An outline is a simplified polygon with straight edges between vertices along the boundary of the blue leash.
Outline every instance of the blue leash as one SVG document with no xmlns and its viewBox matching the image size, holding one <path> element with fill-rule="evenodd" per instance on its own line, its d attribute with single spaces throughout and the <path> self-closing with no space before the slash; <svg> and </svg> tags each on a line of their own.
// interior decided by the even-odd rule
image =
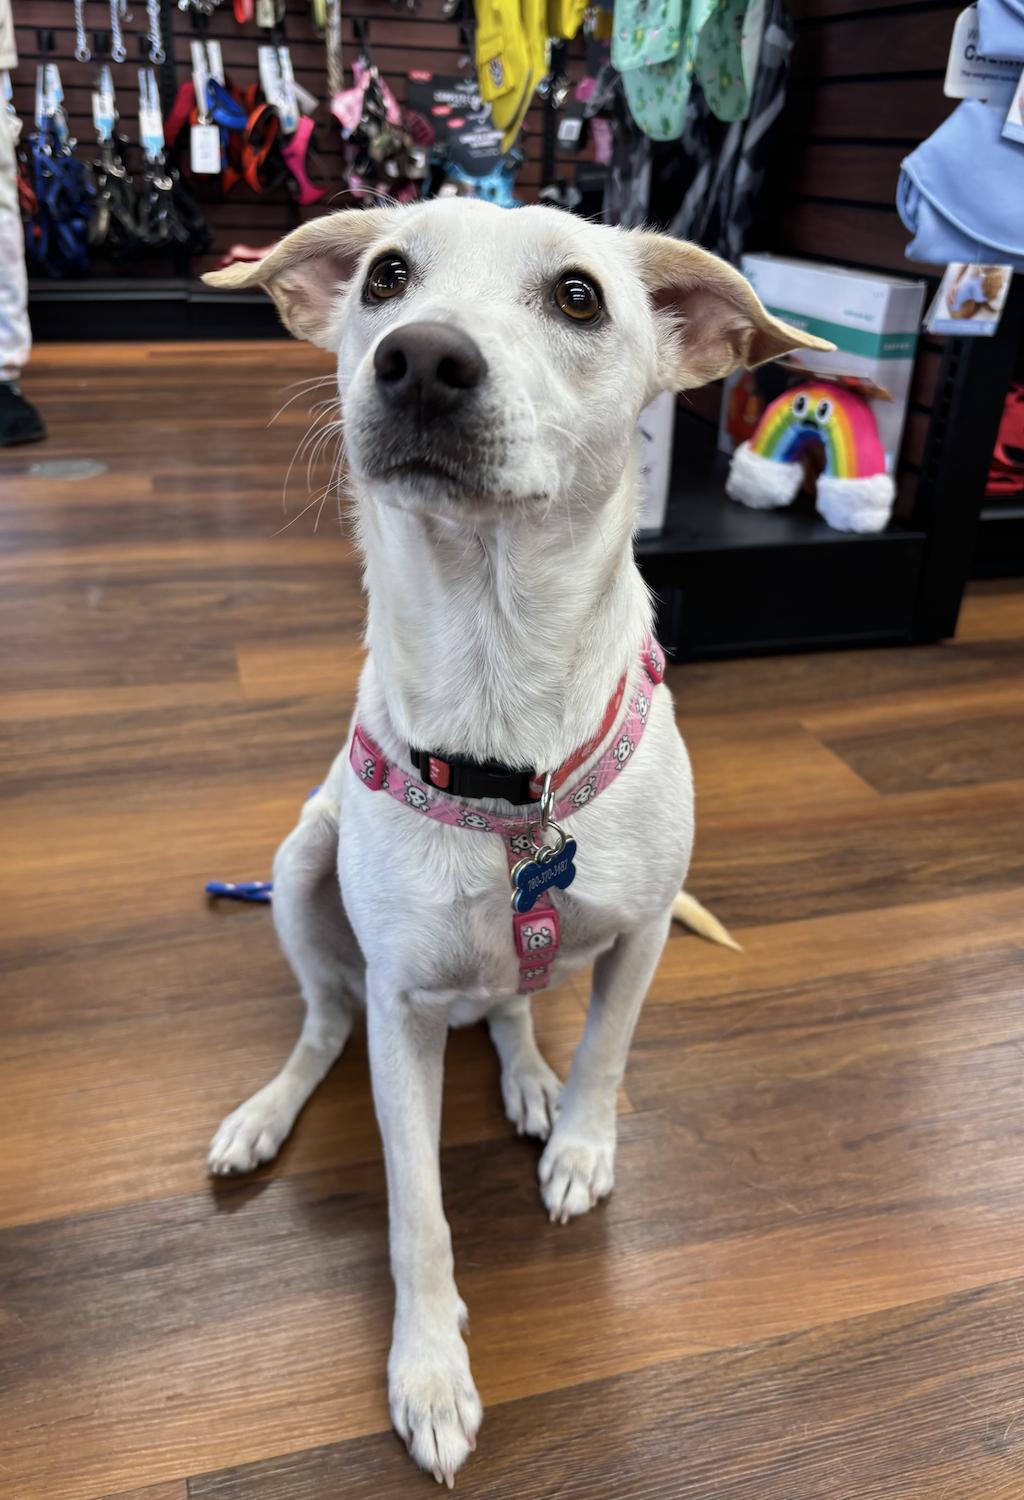
<svg viewBox="0 0 1024 1500">
<path fill-rule="evenodd" d="M 213 899 L 227 899 L 248 903 L 267 904 L 271 901 L 273 885 L 271 881 L 260 881 L 256 880 L 236 882 L 212 880 L 205 884 L 205 893 Z M 318 784 L 308 793 L 306 801 L 310 800 L 321 788 Z"/>
<path fill-rule="evenodd" d="M 232 882 L 213 880 L 206 883 L 205 893 L 213 899 L 222 898 L 243 902 L 267 904 L 271 901 L 272 891 L 272 881 L 252 881 Z"/>
</svg>

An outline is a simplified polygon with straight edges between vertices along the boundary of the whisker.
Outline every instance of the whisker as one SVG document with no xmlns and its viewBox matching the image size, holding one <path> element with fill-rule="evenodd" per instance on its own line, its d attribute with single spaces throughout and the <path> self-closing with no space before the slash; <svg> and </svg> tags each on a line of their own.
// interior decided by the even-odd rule
<svg viewBox="0 0 1024 1500">
<path fill-rule="evenodd" d="M 272 539 L 279 536 L 309 511 L 315 505 L 322 500 L 322 496 L 319 491 L 308 503 L 304 508 L 288 521 L 277 531 L 272 534 Z"/>
<path fill-rule="evenodd" d="M 309 382 L 300 383 L 303 388 L 297 391 L 283 403 L 269 420 L 267 424 L 268 430 L 290 406 L 304 394 L 309 394 L 314 390 L 321 387 L 334 385 L 336 380 L 334 376 L 317 377 Z"/>
</svg>

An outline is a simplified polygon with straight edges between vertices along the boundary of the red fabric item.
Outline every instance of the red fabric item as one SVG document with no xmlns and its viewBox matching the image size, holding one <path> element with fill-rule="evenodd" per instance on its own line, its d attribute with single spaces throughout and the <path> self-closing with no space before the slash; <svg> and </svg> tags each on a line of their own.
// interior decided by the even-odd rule
<svg viewBox="0 0 1024 1500">
<path fill-rule="evenodd" d="M 1024 493 L 1024 382 L 1016 382 L 1010 387 L 1005 400 L 1001 422 L 993 454 L 986 491 L 989 496 L 1005 498 Z"/>
</svg>

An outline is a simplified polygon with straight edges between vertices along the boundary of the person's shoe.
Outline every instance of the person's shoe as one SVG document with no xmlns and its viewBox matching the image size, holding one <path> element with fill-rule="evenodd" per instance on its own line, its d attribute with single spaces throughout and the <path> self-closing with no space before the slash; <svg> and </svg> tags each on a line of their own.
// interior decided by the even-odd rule
<svg viewBox="0 0 1024 1500">
<path fill-rule="evenodd" d="M 9 383 L 0 383 L 0 446 L 8 446 L 42 440 L 47 434 L 45 423 L 36 408 L 24 398 L 17 386 Z"/>
</svg>

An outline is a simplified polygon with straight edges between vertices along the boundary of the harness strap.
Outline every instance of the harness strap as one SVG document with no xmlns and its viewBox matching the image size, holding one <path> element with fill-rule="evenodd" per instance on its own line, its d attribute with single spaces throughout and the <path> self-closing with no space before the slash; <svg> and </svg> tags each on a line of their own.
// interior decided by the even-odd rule
<svg viewBox="0 0 1024 1500">
<path fill-rule="evenodd" d="M 540 825 L 540 810 L 534 805 L 512 816 L 482 812 L 422 781 L 390 759 L 360 725 L 354 725 L 349 752 L 350 765 L 365 787 L 372 791 L 383 791 L 407 808 L 448 825 L 499 836 L 505 844 L 509 867 L 534 851 L 532 834 Z M 626 767 L 648 723 L 651 698 L 642 681 L 627 705 L 624 716 L 607 749 L 595 765 L 555 802 L 551 820 L 561 822 L 592 802 Z M 546 988 L 560 944 L 559 918 L 550 896 L 546 891 L 537 900 L 529 912 L 513 914 L 513 938 L 520 969 L 520 993 Z M 659 644 L 650 636 L 641 649 L 641 666 L 651 688 L 663 680 L 666 660 Z"/>
<path fill-rule="evenodd" d="M 314 127 L 313 118 L 304 115 L 300 119 L 292 136 L 282 148 L 281 154 L 288 170 L 296 185 L 295 197 L 298 203 L 305 206 L 318 202 L 325 196 L 327 189 L 314 184 L 307 172 L 306 161 L 310 148 Z"/>
</svg>

